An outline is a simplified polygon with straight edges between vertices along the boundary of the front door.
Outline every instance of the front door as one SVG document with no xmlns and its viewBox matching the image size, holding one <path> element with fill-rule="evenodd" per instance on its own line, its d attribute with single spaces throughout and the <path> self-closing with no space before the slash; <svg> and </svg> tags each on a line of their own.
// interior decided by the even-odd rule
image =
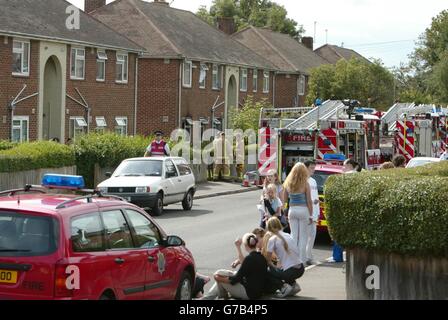
<svg viewBox="0 0 448 320">
<path fill-rule="evenodd" d="M 48 140 L 56 138 L 62 141 L 62 123 L 64 120 L 63 108 L 61 100 L 62 81 L 61 68 L 59 61 L 56 57 L 52 56 L 48 60 L 45 65 L 44 74 L 43 107 L 42 120 L 42 136 L 43 140 Z"/>
</svg>

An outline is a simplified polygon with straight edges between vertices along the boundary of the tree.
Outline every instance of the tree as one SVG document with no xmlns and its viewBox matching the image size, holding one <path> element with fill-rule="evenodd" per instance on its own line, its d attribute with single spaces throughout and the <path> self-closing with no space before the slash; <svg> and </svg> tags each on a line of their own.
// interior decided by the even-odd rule
<svg viewBox="0 0 448 320">
<path fill-rule="evenodd" d="M 229 112 L 229 116 L 231 127 L 235 129 L 240 129 L 244 131 L 251 129 L 257 132 L 259 127 L 259 120 L 261 108 L 273 108 L 266 100 L 255 102 L 252 96 L 248 96 L 244 103 L 243 107 L 237 108 L 232 108 Z"/>
<path fill-rule="evenodd" d="M 302 26 L 298 26 L 297 22 L 287 17 L 287 11 L 285 7 L 269 0 L 214 0 L 209 11 L 203 6 L 198 10 L 197 15 L 209 24 L 214 25 L 217 17 L 233 17 L 238 31 L 243 29 L 250 25 L 257 27 L 268 27 L 272 30 L 281 33 L 288 34 L 296 39 L 300 39 L 301 35 L 305 32 Z"/>
<path fill-rule="evenodd" d="M 394 80 L 393 76 L 383 65 L 379 60 L 370 63 L 360 59 L 353 58 L 349 61 L 341 60 L 335 65 L 323 65 L 312 70 L 310 78 L 309 91 L 307 102 L 310 106 L 318 98 L 323 100 L 334 99 L 340 100 L 347 99 L 355 99 L 360 101 L 362 105 L 366 106 L 375 107 L 381 110 L 389 108 L 393 102 L 393 92 Z"/>
</svg>

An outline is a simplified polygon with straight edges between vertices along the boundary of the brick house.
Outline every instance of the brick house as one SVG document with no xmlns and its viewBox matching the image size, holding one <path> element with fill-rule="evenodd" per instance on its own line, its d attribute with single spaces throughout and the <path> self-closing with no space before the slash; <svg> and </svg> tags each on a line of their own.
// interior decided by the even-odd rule
<svg viewBox="0 0 448 320">
<path fill-rule="evenodd" d="M 316 49 L 314 52 L 332 64 L 336 64 L 340 59 L 346 60 L 350 60 L 351 58 L 355 58 L 363 60 L 370 63 L 370 61 L 361 55 L 357 52 L 351 49 L 341 47 L 334 45 L 326 44 Z"/>
<path fill-rule="evenodd" d="M 66 23 L 73 11 L 70 3 L 59 0 L 48 0 L 44 2 L 32 0 L 0 0 L 1 15 L 0 24 L 0 139 L 10 139 L 14 141 L 45 140 L 56 138 L 63 142 L 83 132 L 108 130 L 126 134 L 133 134 L 135 130 L 134 126 L 136 102 L 135 68 L 138 55 L 143 49 L 128 39 L 120 35 L 83 12 L 79 12 L 79 30 L 70 30 Z"/>
<path fill-rule="evenodd" d="M 267 59 L 279 70 L 275 75 L 274 81 L 275 85 L 274 96 L 275 94 L 275 107 L 301 107 L 305 106 L 305 102 L 310 72 L 310 69 L 329 63 L 313 52 L 313 39 L 308 37 L 303 37 L 302 44 L 288 35 L 272 31 L 266 28 L 258 28 L 250 26 L 245 29 L 233 34 L 232 38 L 238 41 Z"/>
<path fill-rule="evenodd" d="M 179 127 L 190 129 L 193 121 L 201 121 L 203 128 L 214 127 L 220 129 L 227 127 L 229 110 L 242 104 L 249 94 L 256 100 L 265 99 L 273 105 L 273 77 L 276 67 L 267 60 L 218 29 L 209 25 L 191 12 L 172 8 L 164 1 L 147 2 L 136 0 L 119 0 L 106 5 L 104 1 L 86 0 L 86 7 L 93 11 L 89 13 L 116 31 L 124 35 L 146 49 L 146 53 L 138 60 L 138 109 L 137 132 L 146 135 L 160 129 L 168 133 Z"/>
</svg>

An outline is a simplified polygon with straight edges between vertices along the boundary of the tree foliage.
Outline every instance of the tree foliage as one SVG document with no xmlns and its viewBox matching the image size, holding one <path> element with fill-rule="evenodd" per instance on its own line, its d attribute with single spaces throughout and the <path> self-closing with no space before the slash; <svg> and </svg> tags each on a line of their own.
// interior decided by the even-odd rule
<svg viewBox="0 0 448 320">
<path fill-rule="evenodd" d="M 285 7 L 269 0 L 214 0 L 209 12 L 204 5 L 198 10 L 197 15 L 209 24 L 214 25 L 217 17 L 233 17 L 238 31 L 250 25 L 257 27 L 267 27 L 274 31 L 290 35 L 298 40 L 304 32 L 303 27 L 298 25 L 296 21 L 287 17 L 287 11 Z"/>
<path fill-rule="evenodd" d="M 394 80 L 393 76 L 383 65 L 379 60 L 372 63 L 359 59 L 353 58 L 349 61 L 341 60 L 335 65 L 323 65 L 312 70 L 309 85 L 309 92 L 306 104 L 311 105 L 315 99 L 319 98 L 323 100 L 334 99 L 338 100 L 347 99 L 355 99 L 360 101 L 362 105 L 367 106 L 375 107 L 381 110 L 387 109 L 393 102 L 393 92 Z"/>
<path fill-rule="evenodd" d="M 233 108 L 229 111 L 229 116 L 231 127 L 235 129 L 240 129 L 244 131 L 251 129 L 257 132 L 259 127 L 259 122 L 260 112 L 261 108 L 272 108 L 272 105 L 265 100 L 254 102 L 253 96 L 248 96 L 242 107 L 238 108 L 239 109 Z"/>
</svg>

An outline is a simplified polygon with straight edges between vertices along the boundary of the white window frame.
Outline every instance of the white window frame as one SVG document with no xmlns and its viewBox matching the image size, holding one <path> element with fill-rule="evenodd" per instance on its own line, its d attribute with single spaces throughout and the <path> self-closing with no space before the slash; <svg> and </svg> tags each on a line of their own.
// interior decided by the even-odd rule
<svg viewBox="0 0 448 320">
<path fill-rule="evenodd" d="M 243 92 L 247 92 L 248 81 L 248 69 L 244 68 L 241 68 L 240 71 L 240 91 Z"/>
<path fill-rule="evenodd" d="M 269 71 L 264 71 L 263 74 L 263 93 L 269 93 L 270 89 L 270 75 Z"/>
<path fill-rule="evenodd" d="M 199 83 L 199 88 L 201 89 L 205 89 L 206 87 L 207 73 L 209 69 L 207 65 L 208 64 L 202 63 L 200 65 Z M 201 78 L 204 74 L 204 78 L 202 83 L 201 81 Z"/>
<path fill-rule="evenodd" d="M 86 50 L 85 48 L 77 47 L 72 47 L 71 49 L 71 53 L 70 57 L 71 61 L 70 66 L 70 79 L 75 80 L 84 80 L 86 71 L 85 68 L 85 60 Z M 78 63 L 82 63 L 83 68 L 83 72 L 82 77 L 78 77 L 76 74 Z M 75 61 L 73 61 L 73 52 L 75 52 Z M 78 55 L 79 52 L 83 51 L 83 55 Z"/>
<path fill-rule="evenodd" d="M 73 116 L 75 117 L 70 117 L 69 130 L 69 137 L 75 140 L 78 135 L 86 134 L 87 122 L 84 117 L 78 116 Z"/>
<path fill-rule="evenodd" d="M 31 46 L 30 41 L 24 40 L 14 39 L 12 49 L 13 47 L 13 56 L 14 58 L 14 54 L 20 54 L 21 56 L 21 71 L 19 72 L 12 72 L 12 75 L 21 76 L 29 76 L 30 72 L 30 48 Z M 26 53 L 28 57 L 28 64 L 26 67 L 24 61 L 24 56 Z M 14 48 L 14 43 L 20 43 L 22 48 L 18 49 Z M 23 49 L 26 44 L 28 50 Z M 27 71 L 23 70 L 27 69 Z M 14 63 L 15 65 L 15 60 Z"/>
<path fill-rule="evenodd" d="M 258 69 L 254 69 L 253 72 L 253 92 L 258 92 Z"/>
<path fill-rule="evenodd" d="M 306 77 L 303 75 L 299 75 L 298 82 L 298 94 L 299 96 L 303 96 L 305 95 L 306 85 Z"/>
<path fill-rule="evenodd" d="M 128 118 L 126 117 L 115 117 L 116 126 L 115 129 L 115 133 L 122 136 L 127 136 L 128 134 Z"/>
<path fill-rule="evenodd" d="M 118 77 L 117 71 L 115 76 L 116 80 L 116 83 L 125 84 L 129 83 L 128 82 L 129 74 L 129 57 L 127 53 L 121 53 L 117 52 L 116 55 L 116 71 L 120 68 L 121 68 L 121 75 L 122 75 L 121 79 L 116 78 Z"/>
<path fill-rule="evenodd" d="M 12 142 L 18 142 L 20 143 L 29 141 L 29 116 L 14 116 L 13 118 L 12 127 L 12 131 L 17 130 L 21 131 L 20 132 L 18 141 L 12 139 Z M 23 122 L 26 122 L 26 137 L 23 137 Z M 18 121 L 21 123 L 18 125 L 14 125 L 14 121 Z"/>
<path fill-rule="evenodd" d="M 95 131 L 98 133 L 104 133 L 107 128 L 107 122 L 104 116 L 97 116 L 95 119 L 96 127 Z"/>
<path fill-rule="evenodd" d="M 108 59 L 106 52 L 103 50 L 97 49 L 97 58 L 96 62 L 97 62 L 96 66 L 97 68 L 96 81 L 101 82 L 105 82 L 106 78 L 106 62 Z M 98 77 L 99 67 L 100 63 L 101 64 L 103 65 L 103 69 L 104 75 L 103 73 L 103 78 Z"/>
<path fill-rule="evenodd" d="M 192 77 L 193 65 L 192 61 L 184 61 L 182 67 L 183 72 L 182 70 L 183 75 L 182 79 L 183 87 L 187 88 L 191 88 L 192 86 Z M 186 71 L 187 67 L 189 70 L 189 76 L 187 80 L 186 74 Z M 186 81 L 188 80 L 188 82 Z"/>
<path fill-rule="evenodd" d="M 213 64 L 212 79 L 212 89 L 214 90 L 218 90 L 222 89 L 222 74 L 220 65 L 217 64 Z"/>
</svg>

